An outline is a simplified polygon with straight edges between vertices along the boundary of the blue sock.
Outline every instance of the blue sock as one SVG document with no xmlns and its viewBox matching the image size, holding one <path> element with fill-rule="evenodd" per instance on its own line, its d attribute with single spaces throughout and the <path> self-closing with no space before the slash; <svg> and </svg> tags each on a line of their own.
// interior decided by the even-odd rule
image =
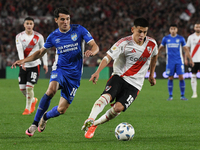
<svg viewBox="0 0 200 150">
<path fill-rule="evenodd" d="M 173 80 L 169 80 L 168 78 L 168 88 L 169 96 L 170 96 L 174 95 L 172 94 L 173 90 Z"/>
<path fill-rule="evenodd" d="M 185 92 L 185 81 L 184 80 L 180 80 L 179 83 L 180 90 L 181 92 L 181 96 L 184 96 Z"/>
<path fill-rule="evenodd" d="M 38 123 L 43 115 L 47 110 L 50 104 L 50 102 L 52 98 L 52 97 L 47 96 L 49 95 L 44 94 L 44 95 L 41 99 L 39 105 L 34 119 L 34 123 L 32 124 L 34 124 Z"/>
<path fill-rule="evenodd" d="M 50 111 L 49 110 L 46 114 L 45 120 L 55 117 L 59 116 L 60 114 L 57 110 L 58 106 L 53 107 Z"/>
</svg>

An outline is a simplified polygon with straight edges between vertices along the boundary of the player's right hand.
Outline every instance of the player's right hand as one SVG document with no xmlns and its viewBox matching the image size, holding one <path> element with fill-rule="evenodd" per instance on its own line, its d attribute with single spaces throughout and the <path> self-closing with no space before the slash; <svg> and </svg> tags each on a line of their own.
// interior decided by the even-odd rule
<svg viewBox="0 0 200 150">
<path fill-rule="evenodd" d="M 13 66 L 15 69 L 18 64 L 18 66 L 24 63 L 23 60 L 18 60 L 12 64 L 11 68 L 13 69 Z"/>
<path fill-rule="evenodd" d="M 88 80 L 91 81 L 94 83 L 92 84 L 96 84 L 97 80 L 98 82 L 99 74 L 95 72 L 96 73 L 92 74 L 90 79 Z"/>
</svg>

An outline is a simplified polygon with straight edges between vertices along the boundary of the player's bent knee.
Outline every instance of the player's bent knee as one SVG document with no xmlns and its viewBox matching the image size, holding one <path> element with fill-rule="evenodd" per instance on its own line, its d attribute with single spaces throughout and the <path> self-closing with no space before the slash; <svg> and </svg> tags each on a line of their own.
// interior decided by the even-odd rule
<svg viewBox="0 0 200 150">
<path fill-rule="evenodd" d="M 124 106 L 119 102 L 116 102 L 114 106 L 114 111 L 118 113 L 119 113 L 124 110 Z"/>
</svg>

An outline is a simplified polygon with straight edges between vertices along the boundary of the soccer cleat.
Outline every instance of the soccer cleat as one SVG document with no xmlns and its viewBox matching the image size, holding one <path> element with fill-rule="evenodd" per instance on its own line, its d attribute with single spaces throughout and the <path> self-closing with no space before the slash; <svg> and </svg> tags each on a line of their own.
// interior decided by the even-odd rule
<svg viewBox="0 0 200 150">
<path fill-rule="evenodd" d="M 84 123 L 84 125 L 83 125 L 81 130 L 87 131 L 89 127 L 91 127 L 94 123 L 94 119 L 92 118 L 88 118 Z"/>
<path fill-rule="evenodd" d="M 33 136 L 34 132 L 37 130 L 37 126 L 32 124 L 25 132 L 29 137 Z"/>
<path fill-rule="evenodd" d="M 192 97 L 190 98 L 197 98 L 197 93 L 193 93 Z"/>
<path fill-rule="evenodd" d="M 40 120 L 38 127 L 38 131 L 41 132 L 43 132 L 45 130 L 46 126 L 47 120 L 44 120 L 44 116 L 47 112 L 46 111 Z"/>
<path fill-rule="evenodd" d="M 181 96 L 180 99 L 183 100 L 187 101 L 188 100 L 185 96 Z"/>
<path fill-rule="evenodd" d="M 170 101 L 174 99 L 172 98 L 174 97 L 170 96 L 169 97 L 167 100 Z"/>
<path fill-rule="evenodd" d="M 23 115 L 30 115 L 31 114 L 29 110 L 27 109 L 26 108 L 22 114 Z"/>
<path fill-rule="evenodd" d="M 35 97 L 35 101 L 32 103 L 30 113 L 33 113 L 35 110 L 35 106 L 38 101 L 37 97 L 36 99 Z"/>
<path fill-rule="evenodd" d="M 98 126 L 93 125 L 92 126 L 88 128 L 88 129 L 85 133 L 85 138 L 92 138 L 94 135 L 95 131 L 97 127 Z"/>
</svg>

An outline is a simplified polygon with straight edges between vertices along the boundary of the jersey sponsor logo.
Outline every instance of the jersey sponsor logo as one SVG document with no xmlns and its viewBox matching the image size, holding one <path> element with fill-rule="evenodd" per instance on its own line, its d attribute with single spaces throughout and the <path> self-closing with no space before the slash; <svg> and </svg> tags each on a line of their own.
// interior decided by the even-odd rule
<svg viewBox="0 0 200 150">
<path fill-rule="evenodd" d="M 77 35 L 78 34 L 75 33 L 71 34 L 71 39 L 74 41 L 78 40 L 77 39 Z"/>
<path fill-rule="evenodd" d="M 109 91 L 111 88 L 111 86 L 106 86 L 105 91 Z"/>
<path fill-rule="evenodd" d="M 148 58 L 146 57 L 141 56 L 140 58 L 136 58 L 130 57 L 130 60 L 135 62 L 138 61 L 142 61 L 146 62 Z"/>
</svg>

